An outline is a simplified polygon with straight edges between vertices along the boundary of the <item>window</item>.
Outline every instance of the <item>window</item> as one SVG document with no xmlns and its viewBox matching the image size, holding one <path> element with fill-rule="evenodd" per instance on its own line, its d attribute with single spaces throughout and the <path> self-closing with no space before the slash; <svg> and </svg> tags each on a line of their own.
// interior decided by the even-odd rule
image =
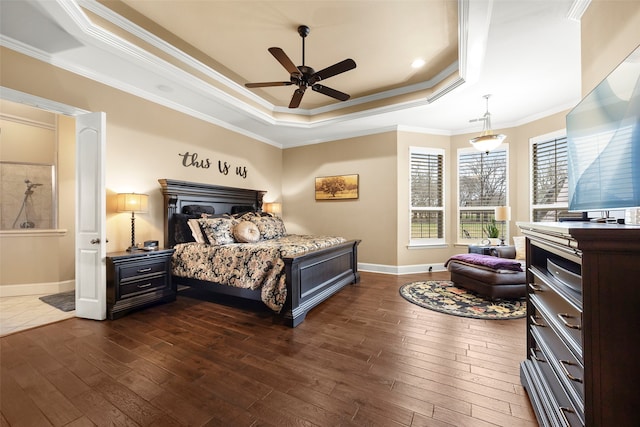
<svg viewBox="0 0 640 427">
<path fill-rule="evenodd" d="M 495 218 L 495 207 L 507 205 L 508 184 L 507 179 L 507 144 L 503 145 L 497 149 L 488 153 L 480 152 L 472 148 L 458 150 L 458 184 L 459 218 L 458 241 L 468 243 L 475 243 L 487 237 L 485 227 Z"/>
<path fill-rule="evenodd" d="M 557 221 L 561 218 L 566 217 L 577 216 L 568 212 L 568 184 L 567 161 L 567 140 L 565 131 L 556 135 L 556 137 L 550 136 L 533 139 L 531 146 L 532 190 L 532 220 L 536 222 Z"/>
<path fill-rule="evenodd" d="M 411 202 L 410 217 L 410 245 L 444 244 L 444 150 L 415 147 L 410 147 L 410 198 Z"/>
</svg>

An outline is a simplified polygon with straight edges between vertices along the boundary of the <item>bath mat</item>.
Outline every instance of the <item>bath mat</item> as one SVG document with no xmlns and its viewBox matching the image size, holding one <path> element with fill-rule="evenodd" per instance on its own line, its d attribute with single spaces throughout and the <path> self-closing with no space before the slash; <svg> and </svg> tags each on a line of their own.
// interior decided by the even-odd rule
<svg viewBox="0 0 640 427">
<path fill-rule="evenodd" d="M 454 286 L 453 282 L 445 280 L 434 281 L 414 282 L 401 286 L 399 291 L 402 297 L 410 302 L 425 308 L 440 312 L 457 316 L 484 319 L 514 319 L 526 317 L 526 303 L 525 298 L 517 299 L 500 299 L 492 300 L 458 287 Z"/>
<path fill-rule="evenodd" d="M 75 310 L 75 290 L 69 291 L 40 297 L 39 299 L 44 302 L 62 311 L 67 312 Z"/>
</svg>

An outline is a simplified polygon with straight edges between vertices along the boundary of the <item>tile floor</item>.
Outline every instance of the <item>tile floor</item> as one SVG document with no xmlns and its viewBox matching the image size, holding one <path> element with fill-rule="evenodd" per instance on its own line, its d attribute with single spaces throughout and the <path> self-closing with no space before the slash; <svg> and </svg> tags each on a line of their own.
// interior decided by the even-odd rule
<svg viewBox="0 0 640 427">
<path fill-rule="evenodd" d="M 75 316 L 75 311 L 64 312 L 45 303 L 39 300 L 40 295 L 23 296 L 5 297 L 0 298 L 0 337 L 5 335 L 73 317 Z"/>
</svg>

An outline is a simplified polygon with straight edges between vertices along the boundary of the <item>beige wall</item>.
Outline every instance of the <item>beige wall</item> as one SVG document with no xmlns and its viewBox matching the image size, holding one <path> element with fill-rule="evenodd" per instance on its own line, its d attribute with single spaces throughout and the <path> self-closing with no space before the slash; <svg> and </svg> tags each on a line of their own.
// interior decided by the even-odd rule
<svg viewBox="0 0 640 427">
<path fill-rule="evenodd" d="M 58 206 L 58 232 L 35 230 L 21 231 L 16 234 L 12 232 L 2 232 L 0 239 L 0 287 L 0 295 L 21 295 L 25 294 L 54 292 L 71 289 L 75 275 L 74 247 L 75 237 L 74 221 L 75 197 L 75 119 L 64 116 L 57 116 L 57 151 L 58 163 L 57 174 Z"/>
<path fill-rule="evenodd" d="M 640 2 L 636 0 L 593 0 L 581 19 L 582 91 L 583 95 L 587 94 L 601 81 L 640 44 Z"/>
<path fill-rule="evenodd" d="M 410 222 L 409 210 L 410 200 L 409 148 L 413 146 L 430 148 L 445 149 L 446 170 L 452 167 L 453 163 L 449 136 L 436 135 L 408 132 L 398 132 L 397 154 L 398 184 L 396 188 L 397 194 L 397 230 L 398 240 L 396 245 L 397 259 L 397 265 L 415 265 L 440 264 L 452 254 L 451 246 L 443 247 L 409 247 L 410 235 L 409 236 Z M 454 187 L 451 187 L 451 174 L 446 174 L 445 179 L 445 208 L 447 212 L 451 212 L 451 208 L 455 206 Z M 455 224 L 453 224 L 450 215 L 446 220 L 446 232 L 447 243 L 455 234 Z"/>
<path fill-rule="evenodd" d="M 132 191 L 150 194 L 149 213 L 136 215 L 136 241 L 154 239 L 163 241 L 163 203 L 157 179 L 166 178 L 256 189 L 267 191 L 266 200 L 281 199 L 282 177 L 282 150 L 160 106 L 35 60 L 2 47 L 0 66 L 1 85 L 13 89 L 89 111 L 105 111 L 107 118 L 106 140 L 107 234 L 107 252 L 124 250 L 130 243 L 130 218 L 128 214 L 114 212 L 113 197 L 117 192 Z M 61 148 L 59 155 L 60 227 L 68 230 L 64 237 L 1 237 L 2 258 L 0 286 L 7 286 L 59 281 L 74 277 L 73 257 L 74 239 L 75 150 L 71 148 Z M 210 168 L 184 167 L 180 155 L 187 153 L 197 153 L 200 160 L 209 159 Z M 218 161 L 225 162 L 232 167 L 227 176 L 218 172 Z M 246 179 L 236 174 L 235 167 L 246 168 Z"/>
<path fill-rule="evenodd" d="M 396 250 L 397 244 L 397 199 L 396 132 L 391 132 L 283 150 L 283 218 L 289 232 L 298 233 L 340 235 L 350 239 L 363 239 L 359 249 L 359 261 L 373 264 L 395 265 L 397 260 Z M 354 200 L 315 201 L 314 177 L 359 174 L 359 198 Z"/>
</svg>

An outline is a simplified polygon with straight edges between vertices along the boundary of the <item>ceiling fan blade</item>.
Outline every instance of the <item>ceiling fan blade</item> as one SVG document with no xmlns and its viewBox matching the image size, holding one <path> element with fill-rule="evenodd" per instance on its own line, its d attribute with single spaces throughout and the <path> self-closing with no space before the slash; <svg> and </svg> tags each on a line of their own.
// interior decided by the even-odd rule
<svg viewBox="0 0 640 427">
<path fill-rule="evenodd" d="M 312 90 L 342 101 L 347 101 L 351 96 L 347 94 L 320 84 L 316 84 L 312 86 Z"/>
<path fill-rule="evenodd" d="M 300 72 L 293 62 L 291 60 L 285 53 L 281 48 L 276 47 L 272 47 L 268 49 L 268 50 L 285 69 L 291 74 L 300 74 Z"/>
<path fill-rule="evenodd" d="M 287 86 L 292 84 L 292 82 L 288 81 L 284 82 L 269 82 L 251 83 L 247 83 L 244 85 L 248 88 L 270 87 L 275 86 Z"/>
<path fill-rule="evenodd" d="M 299 88 L 295 90 L 295 91 L 289 105 L 289 108 L 298 108 L 302 99 L 305 90 L 300 88 Z"/>
<path fill-rule="evenodd" d="M 319 71 L 312 75 L 310 79 L 310 83 L 312 84 L 321 80 L 324 80 L 336 75 L 347 71 L 356 68 L 356 64 L 355 61 L 349 58 Z"/>
</svg>

